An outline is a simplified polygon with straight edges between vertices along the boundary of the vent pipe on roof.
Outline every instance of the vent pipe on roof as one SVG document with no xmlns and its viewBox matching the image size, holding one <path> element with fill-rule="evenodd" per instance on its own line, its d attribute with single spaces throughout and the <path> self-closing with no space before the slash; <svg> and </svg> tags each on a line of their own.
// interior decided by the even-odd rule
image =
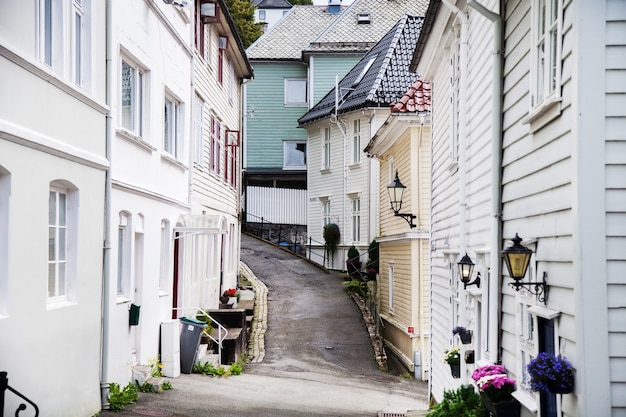
<svg viewBox="0 0 626 417">
<path fill-rule="evenodd" d="M 331 14 L 339 14 L 341 10 L 341 0 L 329 0 L 328 5 L 328 13 Z"/>
<path fill-rule="evenodd" d="M 357 23 L 360 24 L 368 24 L 371 22 L 369 13 L 360 13 L 358 14 L 357 15 Z"/>
</svg>

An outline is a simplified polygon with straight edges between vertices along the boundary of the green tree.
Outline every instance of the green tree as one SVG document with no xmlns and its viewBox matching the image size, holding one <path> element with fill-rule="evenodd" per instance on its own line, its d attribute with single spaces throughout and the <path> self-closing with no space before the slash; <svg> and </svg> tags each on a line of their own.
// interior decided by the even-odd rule
<svg viewBox="0 0 626 417">
<path fill-rule="evenodd" d="M 246 48 L 262 35 L 262 31 L 260 25 L 254 22 L 254 11 L 255 9 L 250 0 L 224 0 L 237 29 L 238 34 L 240 37 L 244 48 Z"/>
<path fill-rule="evenodd" d="M 311 5 L 313 4 L 312 0 L 289 0 L 289 2 L 293 5 Z"/>
</svg>

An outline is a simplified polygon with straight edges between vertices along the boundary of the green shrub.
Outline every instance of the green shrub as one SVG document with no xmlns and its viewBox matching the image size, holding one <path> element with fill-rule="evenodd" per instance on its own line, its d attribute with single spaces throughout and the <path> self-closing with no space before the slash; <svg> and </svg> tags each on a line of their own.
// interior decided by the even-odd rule
<svg viewBox="0 0 626 417">
<path fill-rule="evenodd" d="M 326 249 L 328 258 L 332 264 L 333 258 L 334 260 L 334 255 L 337 249 L 337 246 L 340 240 L 340 233 L 338 225 L 334 223 L 330 223 L 325 225 L 323 229 L 323 237 L 325 241 Z"/>
<path fill-rule="evenodd" d="M 124 409 L 126 405 L 130 404 L 137 401 L 138 396 L 136 387 L 131 383 L 129 383 L 121 390 L 119 384 L 115 383 L 110 383 L 109 388 L 109 403 L 111 411 L 120 411 Z"/>
<path fill-rule="evenodd" d="M 347 254 L 348 260 L 354 260 L 358 261 L 359 259 L 360 254 L 357 248 L 353 245 L 349 247 Z"/>
<path fill-rule="evenodd" d="M 450 391 L 444 390 L 443 400 L 438 404 L 433 407 L 431 412 L 426 415 L 426 417 L 448 417 L 452 416 L 459 417 L 488 417 L 489 413 L 481 401 L 480 396 L 476 393 L 471 385 L 465 385 L 460 387 L 455 391 Z"/>
<path fill-rule="evenodd" d="M 351 280 L 343 281 L 342 284 L 347 286 L 347 291 L 349 292 L 353 292 L 366 293 L 367 295 L 367 284 L 364 282 L 358 279 L 353 279 Z"/>
</svg>

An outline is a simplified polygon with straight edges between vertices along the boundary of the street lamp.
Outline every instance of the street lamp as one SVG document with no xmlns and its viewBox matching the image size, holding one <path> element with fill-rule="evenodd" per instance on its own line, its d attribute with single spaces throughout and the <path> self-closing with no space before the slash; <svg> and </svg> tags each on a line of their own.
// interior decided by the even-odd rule
<svg viewBox="0 0 626 417">
<path fill-rule="evenodd" d="M 547 296 L 547 272 L 543 273 L 543 282 L 522 282 L 521 280 L 525 277 L 530 261 L 532 250 L 520 244 L 523 239 L 516 234 L 512 240 L 514 244 L 502 251 L 502 253 L 509 275 L 514 280 L 509 285 L 517 291 L 523 288 L 536 296 L 537 300 L 545 304 Z"/>
<path fill-rule="evenodd" d="M 475 265 L 472 261 L 470 257 L 466 253 L 461 259 L 458 263 L 459 270 L 460 274 L 460 279 L 464 286 L 464 290 L 468 286 L 475 285 L 480 289 L 480 272 L 478 272 L 476 277 L 474 281 L 470 282 L 473 270 Z"/>
<path fill-rule="evenodd" d="M 397 169 L 394 181 L 389 185 L 387 187 L 391 208 L 395 216 L 403 217 L 409 224 L 411 228 L 417 227 L 412 221 L 417 217 L 410 213 L 400 213 L 402 206 L 402 202 L 404 191 L 407 188 L 400 182 Z"/>
</svg>

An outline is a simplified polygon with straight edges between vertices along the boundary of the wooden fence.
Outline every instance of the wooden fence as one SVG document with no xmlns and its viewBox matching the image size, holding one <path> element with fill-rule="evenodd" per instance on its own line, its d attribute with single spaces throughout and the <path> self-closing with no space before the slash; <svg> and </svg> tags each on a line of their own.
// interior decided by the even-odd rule
<svg viewBox="0 0 626 417">
<path fill-rule="evenodd" d="M 284 224 L 307 225 L 307 190 L 280 188 L 261 187 L 249 186 L 246 190 L 246 221 L 252 223 L 259 222 L 262 217 L 265 222 L 269 222 L 279 224 Z"/>
</svg>

